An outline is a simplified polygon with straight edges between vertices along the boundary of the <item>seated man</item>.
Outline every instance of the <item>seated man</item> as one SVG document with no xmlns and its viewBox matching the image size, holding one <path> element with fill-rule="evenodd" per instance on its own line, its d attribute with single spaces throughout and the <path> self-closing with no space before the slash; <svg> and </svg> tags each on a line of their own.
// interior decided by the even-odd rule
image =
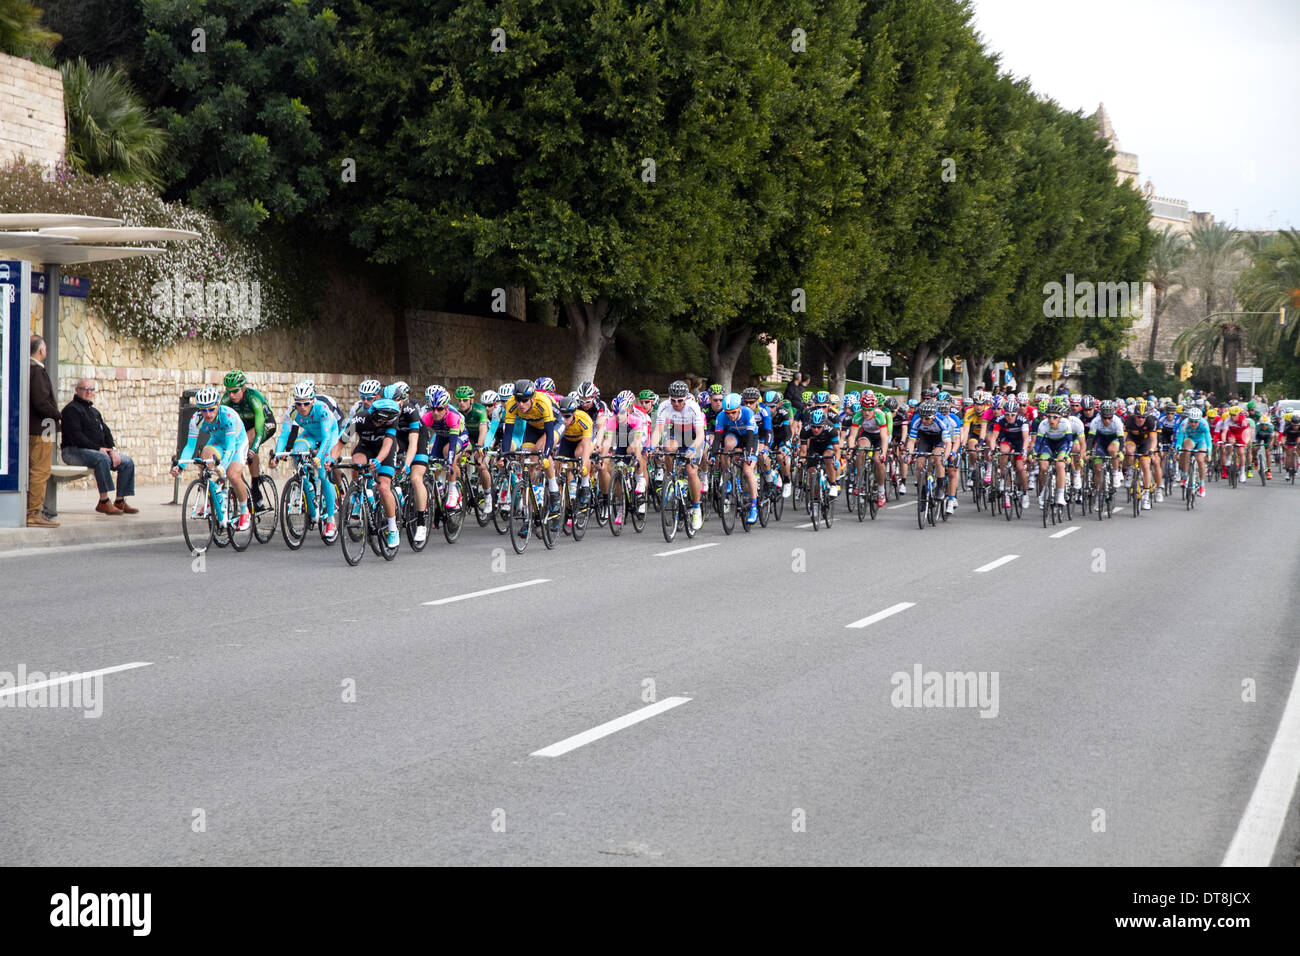
<svg viewBox="0 0 1300 956">
<path fill-rule="evenodd" d="M 93 406 L 96 387 L 93 379 L 83 378 L 78 381 L 73 400 L 62 409 L 62 456 L 65 464 L 89 467 L 93 470 L 101 499 L 94 511 L 107 515 L 136 514 L 138 509 L 128 504 L 126 498 L 134 494 L 134 460 L 116 450 L 114 439 L 99 410 Z M 117 471 L 119 485 L 116 500 L 110 500 L 110 493 L 115 489 L 111 471 Z"/>
</svg>

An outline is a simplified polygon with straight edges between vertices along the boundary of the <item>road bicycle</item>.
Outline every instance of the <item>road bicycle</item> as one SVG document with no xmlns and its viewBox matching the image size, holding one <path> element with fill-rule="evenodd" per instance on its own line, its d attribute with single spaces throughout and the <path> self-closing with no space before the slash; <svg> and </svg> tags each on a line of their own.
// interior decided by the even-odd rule
<svg viewBox="0 0 1300 956">
<path fill-rule="evenodd" d="M 926 459 L 916 471 L 917 514 L 918 528 L 924 530 L 927 524 L 934 527 L 936 515 L 942 515 L 942 520 L 947 521 L 946 510 L 943 506 L 944 493 L 938 482 L 936 474 L 936 460 L 942 453 L 933 451 L 928 453 L 915 452 L 910 454 L 909 458 Z"/>
<path fill-rule="evenodd" d="M 235 530 L 241 509 L 224 469 L 218 471 L 219 458 L 177 460 L 173 457 L 173 464 L 183 468 L 191 464 L 199 464 L 199 475 L 189 483 L 182 501 L 182 530 L 187 547 L 193 556 L 200 556 L 213 544 L 223 548 L 229 544 L 236 553 L 245 551 L 253 539 L 253 520 L 244 531 Z"/>
<path fill-rule="evenodd" d="M 560 482 L 561 501 L 559 525 L 565 536 L 571 536 L 576 543 L 583 539 L 588 521 L 593 509 L 594 492 L 590 485 L 584 488 L 580 486 L 579 478 L 583 462 L 576 459 L 556 456 L 553 460 L 559 464 L 561 469 Z"/>
<path fill-rule="evenodd" d="M 513 548 L 517 554 L 523 554 L 531 537 L 536 534 L 548 550 L 555 547 L 554 533 L 558 528 L 559 510 L 551 511 L 547 503 L 545 478 L 537 477 L 541 470 L 541 454 L 535 450 L 522 450 L 502 453 L 498 457 L 504 464 L 509 494 L 508 513 L 508 532 Z"/>
<path fill-rule="evenodd" d="M 447 502 L 450 492 L 450 468 L 443 459 L 430 460 L 426 477 L 429 523 L 433 528 L 441 528 L 446 542 L 451 545 L 457 541 L 462 529 L 467 510 L 470 508 L 462 479 L 460 500 L 455 508 L 448 507 Z M 407 504 L 414 517 L 414 502 Z"/>
<path fill-rule="evenodd" d="M 1092 507 L 1096 511 L 1099 521 L 1112 515 L 1112 503 L 1114 495 L 1112 460 L 1110 456 L 1094 454 L 1089 460 L 1090 465 L 1088 472 L 1091 493 Z M 1097 466 L 1100 462 L 1099 475 Z"/>
<path fill-rule="evenodd" d="M 261 545 L 269 542 L 276 530 L 279 520 L 278 497 L 276 485 L 272 477 L 266 474 L 260 474 L 251 478 L 249 485 L 252 495 L 250 502 L 250 509 L 253 502 L 261 500 L 261 507 L 254 509 L 252 513 L 253 536 Z M 256 454 L 250 450 L 246 463 L 251 463 Z"/>
<path fill-rule="evenodd" d="M 320 463 L 313 451 L 286 452 L 283 456 L 294 461 L 294 472 L 285 482 L 279 502 L 279 526 L 285 545 L 293 551 L 301 548 L 308 534 L 313 528 L 317 529 L 324 544 L 330 546 L 337 540 L 338 532 L 337 524 L 333 536 L 325 534 L 325 484 L 329 479 L 323 476 Z"/>
<path fill-rule="evenodd" d="M 395 558 L 399 545 L 388 546 L 387 521 L 382 501 L 377 491 L 377 470 L 373 462 L 363 466 L 352 462 L 335 463 L 335 468 L 353 471 L 356 477 L 349 483 L 347 493 L 339 500 L 337 518 L 338 536 L 345 561 L 351 566 L 357 566 L 364 556 L 367 545 L 379 556 L 390 562 Z"/>
<path fill-rule="evenodd" d="M 823 523 L 827 529 L 833 522 L 835 498 L 831 494 L 832 485 L 826 477 L 824 459 L 820 456 L 816 456 L 812 464 L 805 464 L 804 472 L 805 484 L 805 497 L 814 532 L 818 531 Z"/>
<path fill-rule="evenodd" d="M 694 453 L 688 450 L 679 450 L 671 453 L 664 453 L 665 457 L 671 458 L 671 466 L 666 469 L 660 492 L 662 501 L 661 521 L 664 538 L 667 543 L 672 542 L 679 528 L 684 527 L 688 538 L 694 538 L 696 531 L 691 520 L 691 506 L 689 480 L 687 470 L 688 463 L 694 460 Z"/>
</svg>

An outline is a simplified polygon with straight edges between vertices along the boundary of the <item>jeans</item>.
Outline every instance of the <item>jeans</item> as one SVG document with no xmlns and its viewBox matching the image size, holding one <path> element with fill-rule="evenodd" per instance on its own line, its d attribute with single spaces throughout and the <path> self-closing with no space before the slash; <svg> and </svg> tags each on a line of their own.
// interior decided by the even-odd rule
<svg viewBox="0 0 1300 956">
<path fill-rule="evenodd" d="M 120 465 L 114 469 L 109 456 L 95 449 L 64 447 L 61 452 L 65 464 L 92 467 L 99 492 L 104 494 L 115 490 L 111 472 L 117 470 L 119 486 L 117 498 L 124 498 L 134 495 L 134 464 L 131 458 L 119 452 Z"/>
</svg>

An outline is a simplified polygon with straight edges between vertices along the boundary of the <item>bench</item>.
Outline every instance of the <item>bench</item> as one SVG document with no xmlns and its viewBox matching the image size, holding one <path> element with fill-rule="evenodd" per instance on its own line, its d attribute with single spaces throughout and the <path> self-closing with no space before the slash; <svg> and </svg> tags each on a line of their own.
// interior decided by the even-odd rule
<svg viewBox="0 0 1300 956">
<path fill-rule="evenodd" d="M 58 464 L 52 464 L 50 478 L 59 483 L 71 481 L 90 476 L 93 472 L 89 467 Z"/>
</svg>

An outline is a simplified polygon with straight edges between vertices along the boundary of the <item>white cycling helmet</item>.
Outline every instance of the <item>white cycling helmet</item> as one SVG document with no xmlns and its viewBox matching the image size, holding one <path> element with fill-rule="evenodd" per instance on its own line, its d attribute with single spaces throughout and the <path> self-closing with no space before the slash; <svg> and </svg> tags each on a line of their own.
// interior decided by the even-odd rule
<svg viewBox="0 0 1300 956">
<path fill-rule="evenodd" d="M 194 397 L 194 403 L 201 408 L 216 407 L 221 401 L 222 393 L 214 386 L 209 385 L 199 389 Z"/>
<path fill-rule="evenodd" d="M 483 405 L 488 406 L 497 403 L 500 399 L 498 394 L 495 390 L 488 389 L 481 393 L 480 397 L 480 401 Z"/>
<path fill-rule="evenodd" d="M 358 394 L 362 397 L 369 397 L 374 398 L 378 395 L 383 385 L 377 380 L 369 379 L 360 383 L 358 387 Z"/>
<path fill-rule="evenodd" d="M 294 401 L 310 401 L 315 399 L 315 385 L 313 380 L 308 379 L 300 382 L 295 385 L 293 392 L 293 397 Z"/>
</svg>

